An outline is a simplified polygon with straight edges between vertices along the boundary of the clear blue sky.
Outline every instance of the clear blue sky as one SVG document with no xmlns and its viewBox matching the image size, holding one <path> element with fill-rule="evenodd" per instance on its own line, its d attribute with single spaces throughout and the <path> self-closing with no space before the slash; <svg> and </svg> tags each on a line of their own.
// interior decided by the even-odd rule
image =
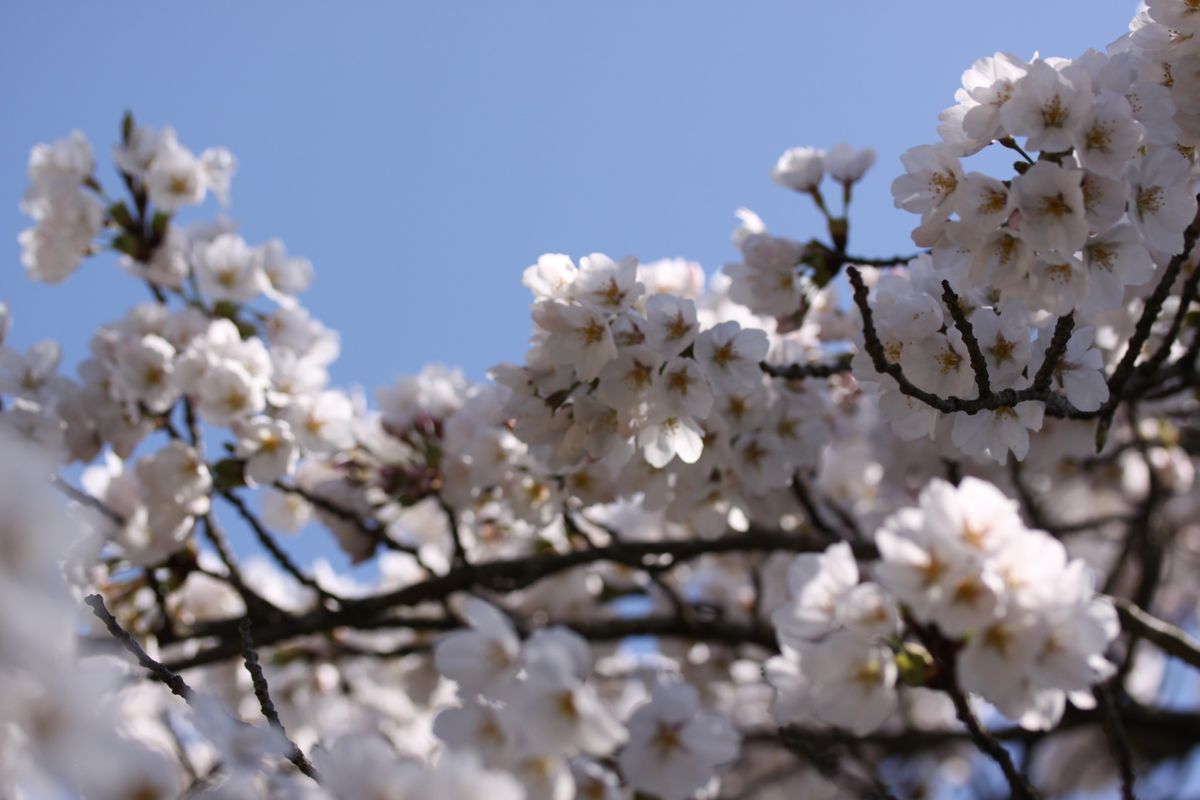
<svg viewBox="0 0 1200 800">
<path fill-rule="evenodd" d="M 0 297 L 13 305 L 18 346 L 49 335 L 62 341 L 73 364 L 84 353 L 89 332 L 147 295 L 106 261 L 91 261 L 64 286 L 33 286 L 22 274 L 15 237 L 26 222 L 17 209 L 29 146 L 81 127 L 96 145 L 105 182 L 114 182 L 108 153 L 124 108 L 152 125 L 173 124 L 191 149 L 228 145 L 241 160 L 231 211 L 252 243 L 277 235 L 316 264 L 318 279 L 304 301 L 343 337 L 343 356 L 333 371 L 336 382 L 373 388 L 435 359 L 462 366 L 475 378 L 496 362 L 522 358 L 530 326 L 521 270 L 544 251 L 693 257 L 711 272 L 737 254 L 728 240 L 737 206 L 751 206 L 777 231 L 807 236 L 817 232 L 815 216 L 798 199 L 769 183 L 768 171 L 783 148 L 804 144 L 826 147 L 839 140 L 876 147 L 880 161 L 860 194 L 852 240 L 856 252 L 886 254 L 907 249 L 912 217 L 893 209 L 888 188 L 904 148 L 934 139 L 937 112 L 950 104 L 963 68 L 998 49 L 1071 56 L 1123 33 L 1135 4 L 1129 0 L 856 2 L 676 2 L 336 3 L 327 2 L 87 3 L 39 1 L 7 4 L 0 25 L 0 197 L 0 242 L 8 242 L 7 266 L 0 270 Z"/>
</svg>

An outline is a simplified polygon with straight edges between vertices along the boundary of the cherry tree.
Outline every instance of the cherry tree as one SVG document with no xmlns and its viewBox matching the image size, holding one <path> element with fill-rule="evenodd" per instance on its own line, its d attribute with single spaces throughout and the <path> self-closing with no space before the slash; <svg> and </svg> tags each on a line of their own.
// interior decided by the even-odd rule
<svg viewBox="0 0 1200 800">
<path fill-rule="evenodd" d="M 753 211 L 738 211 L 737 260 L 710 277 L 694 262 L 545 254 L 522 274 L 532 298 L 530 349 L 477 384 L 438 364 L 366 396 L 329 385 L 339 337 L 301 304 L 314 268 L 278 240 L 249 244 L 226 217 L 185 224 L 179 211 L 229 201 L 237 161 L 221 147 L 194 152 L 172 131 L 123 118 L 108 178 L 82 132 L 32 148 L 19 247 L 29 279 L 64 283 L 90 256 L 111 251 L 149 297 L 98 329 L 73 373 L 51 339 L 22 352 L 5 345 L 11 313 L 0 313 L 0 797 L 121 798 L 844 798 L 1184 796 L 1200 729 L 1196 698 L 1200 447 L 1200 329 L 1196 146 L 1200 139 L 1200 5 L 1192 0 L 1149 0 L 1114 43 L 1071 59 L 997 53 L 974 62 L 940 121 L 940 141 L 910 148 L 892 187 L 896 208 L 916 215 L 911 253 L 879 257 L 854 251 L 849 205 L 875 153 L 843 144 L 784 152 L 771 177 L 821 212 L 827 229 L 809 240 L 772 233 Z M 340 575 L 325 560 L 303 565 L 292 552 L 296 535 L 320 541 L 373 568 Z M 970 168 L 984 150 L 1012 163 L 995 174 Z M 230 544 L 230 524 L 258 543 L 253 553 Z"/>
</svg>

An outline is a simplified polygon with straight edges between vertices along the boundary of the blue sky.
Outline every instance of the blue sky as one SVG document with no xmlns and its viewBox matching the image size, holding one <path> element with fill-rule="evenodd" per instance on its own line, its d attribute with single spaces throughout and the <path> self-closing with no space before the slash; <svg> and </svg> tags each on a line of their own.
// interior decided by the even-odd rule
<svg viewBox="0 0 1200 800">
<path fill-rule="evenodd" d="M 963 68 L 998 49 L 1071 56 L 1120 35 L 1134 9 L 1129 0 L 883 3 L 717 2 L 287 3 L 120 4 L 40 2 L 7 4 L 0 27 L 0 191 L 0 242 L 9 242 L 7 265 L 0 270 L 0 297 L 13 305 L 17 346 L 51 335 L 62 342 L 72 363 L 84 354 L 89 333 L 146 293 L 103 259 L 89 263 L 63 286 L 34 286 L 21 273 L 15 236 L 26 223 L 17 209 L 29 146 L 81 127 L 97 146 L 104 181 L 114 183 L 108 153 L 124 108 L 151 125 L 173 124 L 191 149 L 228 145 L 241 160 L 231 211 L 252 243 L 277 235 L 316 264 L 318 278 L 305 303 L 343 337 L 343 357 L 333 370 L 336 382 L 373 388 L 435 359 L 462 366 L 477 379 L 495 362 L 521 359 L 530 326 L 521 270 L 546 251 L 692 257 L 712 271 L 737 254 L 729 242 L 735 208 L 758 210 L 773 230 L 806 237 L 818 232 L 816 215 L 795 197 L 769 183 L 768 171 L 783 148 L 804 144 L 826 147 L 839 140 L 876 147 L 880 158 L 856 203 L 851 249 L 870 255 L 906 251 L 912 218 L 893 209 L 888 188 L 904 148 L 934 139 L 937 112 L 950 104 Z"/>
</svg>

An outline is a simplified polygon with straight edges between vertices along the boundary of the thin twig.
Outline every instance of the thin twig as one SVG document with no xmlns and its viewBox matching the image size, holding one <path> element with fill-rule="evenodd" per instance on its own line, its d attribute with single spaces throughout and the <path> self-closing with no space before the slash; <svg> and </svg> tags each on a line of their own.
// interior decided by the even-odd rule
<svg viewBox="0 0 1200 800">
<path fill-rule="evenodd" d="M 94 593 L 85 597 L 85 602 L 92 608 L 94 615 L 104 623 L 110 634 L 128 651 L 135 656 L 139 664 L 155 678 L 168 686 L 174 694 L 189 702 L 194 692 L 182 677 L 158 661 L 150 657 L 129 632 L 125 630 L 107 608 L 101 595 Z"/>
<path fill-rule="evenodd" d="M 175 637 L 173 620 L 168 611 L 166 596 L 164 589 L 156 574 L 154 567 L 147 567 L 142 571 L 146 581 L 153 594 L 160 619 L 156 629 L 156 634 L 160 644 L 172 642 Z"/>
<path fill-rule="evenodd" d="M 1196 267 L 1186 280 L 1181 291 L 1177 308 L 1169 327 L 1156 350 L 1147 361 L 1137 367 L 1152 373 L 1158 370 L 1166 361 L 1181 331 L 1189 309 L 1200 288 L 1200 267 Z"/>
<path fill-rule="evenodd" d="M 809 378 L 826 378 L 851 371 L 851 362 L 849 358 L 840 358 L 834 361 L 783 365 L 774 365 L 764 361 L 760 363 L 760 367 L 767 376 L 789 380 L 799 380 Z"/>
<path fill-rule="evenodd" d="M 838 530 L 826 520 L 807 488 L 799 473 L 795 473 L 790 484 L 791 493 L 800 504 L 813 527 L 833 541 L 840 541 L 847 538 L 846 534 Z"/>
<path fill-rule="evenodd" d="M 972 326 L 965 316 L 958 296 L 953 290 L 948 280 L 942 280 L 943 302 L 950 313 L 956 327 L 961 335 L 968 352 L 970 362 L 975 378 L 979 396 L 984 397 L 991 394 L 990 380 L 987 364 Z"/>
<path fill-rule="evenodd" d="M 184 417 L 186 428 L 191 445 L 198 451 L 202 450 L 203 443 L 201 438 L 200 431 L 194 407 L 190 398 L 186 397 L 183 400 Z"/>
<path fill-rule="evenodd" d="M 1048 390 L 1050 385 L 1068 344 L 1074 328 L 1074 318 L 1073 312 L 1058 318 L 1048 347 L 1044 355 L 1043 360 L 1033 378 L 1032 389 L 1040 392 Z"/>
<path fill-rule="evenodd" d="M 1114 413 L 1126 384 L 1133 374 L 1136 361 L 1150 335 L 1155 322 L 1183 265 L 1189 257 L 1200 230 L 1200 218 L 1193 220 L 1184 233 L 1184 249 L 1170 260 L 1159 282 L 1151 294 L 1145 301 L 1142 313 L 1137 322 L 1124 354 L 1108 381 L 1109 399 L 1101 406 L 1100 420 L 1097 432 L 1097 440 L 1102 440 L 1111 425 Z"/>
<path fill-rule="evenodd" d="M 211 512 L 201 516 L 200 521 L 208 539 L 213 546 L 228 573 L 227 580 L 241 596 L 246 604 L 248 612 L 253 606 L 278 617 L 280 611 L 272 604 L 249 587 L 245 582 L 232 551 L 222 530 L 216 522 Z"/>
<path fill-rule="evenodd" d="M 944 689 L 953 702 L 958 719 L 964 724 L 976 745 L 999 766 L 1009 784 L 1014 797 L 1023 800 L 1038 800 L 1040 795 L 1027 778 L 1015 765 L 1008 751 L 983 727 L 970 705 L 969 699 L 956 681 L 947 684 Z"/>
<path fill-rule="evenodd" d="M 191 783 L 195 783 L 201 779 L 187 752 L 187 748 L 171 720 L 170 713 L 164 709 L 159 716 L 160 722 L 166 730 L 171 740 L 180 764 Z"/>
<path fill-rule="evenodd" d="M 1181 629 L 1148 613 L 1136 604 L 1123 598 L 1111 597 L 1123 627 L 1127 630 L 1152 643 L 1169 656 L 1174 657 L 1195 668 L 1200 670 L 1200 644 Z"/>
<path fill-rule="evenodd" d="M 663 576 L 664 568 L 648 565 L 640 561 L 627 563 L 632 568 L 640 570 L 668 601 L 677 616 L 685 623 L 692 624 L 697 621 L 695 610 Z M 590 548 L 595 549 L 596 545 L 576 518 L 564 509 L 563 516 L 564 525 L 568 531 L 575 532 L 584 538 Z M 617 531 L 609 526 L 584 518 L 587 523 L 603 530 L 611 542 L 621 542 L 622 538 Z"/>
<path fill-rule="evenodd" d="M 846 262 L 852 264 L 877 268 L 895 266 L 906 264 L 923 254 L 921 253 L 915 253 L 913 254 L 899 255 L 890 257 L 872 258 L 849 255 L 843 256 Z"/>
<path fill-rule="evenodd" d="M 417 556 L 419 548 L 401 543 L 390 537 L 383 528 L 372 520 L 365 519 L 354 511 L 297 485 L 277 481 L 272 485 L 278 490 L 301 497 L 313 506 L 353 525 L 362 533 L 386 548 L 395 551 Z M 426 568 L 423 563 L 421 568 Z"/>
<path fill-rule="evenodd" d="M 96 510 L 117 526 L 122 526 L 126 525 L 126 519 L 104 502 L 93 495 L 74 486 L 56 474 L 52 479 L 52 484 L 61 492 L 80 504 Z"/>
<path fill-rule="evenodd" d="M 286 551 L 282 549 L 264 525 L 239 496 L 230 491 L 221 491 L 220 495 L 232 506 L 253 531 L 261 544 L 284 570 L 300 583 L 317 593 L 318 597 L 340 603 L 341 598 L 324 588 L 312 577 L 306 574 L 294 561 Z"/>
<path fill-rule="evenodd" d="M 1013 407 L 1023 402 L 1033 401 L 1044 403 L 1046 414 L 1055 417 L 1086 419 L 1096 416 L 1099 412 L 1085 412 L 1078 409 L 1062 397 L 1046 388 L 1033 386 L 1019 390 L 1008 388 L 973 399 L 966 399 L 955 396 L 943 397 L 917 387 L 907 378 L 899 364 L 889 361 L 874 325 L 873 313 L 869 301 L 869 292 L 858 270 L 852 267 L 846 270 L 854 291 L 854 301 L 860 312 L 863 324 L 864 346 L 876 371 L 894 378 L 900 391 L 945 414 L 961 412 L 972 414 L 982 411 Z M 1052 345 L 1046 356 L 1052 366 L 1061 355 Z M 1060 328 L 1066 324 L 1060 320 Z"/>
<path fill-rule="evenodd" d="M 453 554 L 455 563 L 465 566 L 469 566 L 467 552 L 462 539 L 457 512 L 448 502 L 439 495 L 437 501 L 439 506 L 445 514 L 453 546 Z"/>
<path fill-rule="evenodd" d="M 1133 765 L 1133 756 L 1128 734 L 1123 725 L 1117 708 L 1112 687 L 1106 683 L 1093 688 L 1093 693 L 1100 711 L 1102 724 L 1118 765 L 1121 778 L 1122 800 L 1137 800 L 1134 789 L 1136 777 Z"/>
<path fill-rule="evenodd" d="M 246 618 L 239 626 L 241 637 L 243 658 L 247 670 L 251 676 L 254 692 L 264 716 L 268 722 L 288 743 L 290 750 L 288 758 L 303 773 L 314 780 L 318 780 L 316 770 L 301 750 L 288 736 L 269 693 L 269 688 L 256 651 L 252 633 L 252 622 Z"/>
</svg>

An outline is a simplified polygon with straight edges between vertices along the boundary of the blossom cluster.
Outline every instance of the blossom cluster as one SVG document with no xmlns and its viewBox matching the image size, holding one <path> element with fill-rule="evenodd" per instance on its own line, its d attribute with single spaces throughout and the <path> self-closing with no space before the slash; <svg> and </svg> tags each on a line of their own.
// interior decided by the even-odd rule
<svg viewBox="0 0 1200 800">
<path fill-rule="evenodd" d="M 1090 688 L 1112 675 L 1114 668 L 1104 654 L 1120 630 L 1112 603 L 1097 597 L 1091 568 L 1081 559 L 1069 559 L 1063 545 L 1046 532 L 1025 528 L 1015 503 L 985 481 L 966 477 L 957 487 L 935 478 L 921 493 L 918 506 L 902 509 L 885 519 L 876 537 L 880 558 L 873 571 L 878 582 L 860 582 L 856 561 L 846 543 L 832 545 L 821 555 L 799 555 L 788 570 L 790 601 L 775 612 L 774 620 L 784 652 L 766 665 L 779 694 L 775 709 L 782 722 L 813 718 L 864 734 L 879 727 L 897 710 L 898 653 L 904 653 L 900 620 L 919 634 L 924 626 L 961 645 L 956 665 L 963 689 L 975 692 L 1027 729 L 1046 730 L 1060 722 L 1068 697 L 1077 708 L 1094 707 Z"/>
<path fill-rule="evenodd" d="M 829 399 L 811 390 L 771 380 L 760 367 L 764 361 L 812 358 L 822 349 L 812 328 L 771 337 L 771 321 L 749 314 L 732 300 L 733 283 L 723 279 L 702 293 L 703 279 L 691 265 L 663 261 L 639 266 L 631 258 L 618 263 L 598 253 L 583 258 L 578 268 L 567 256 L 550 254 L 526 271 L 525 282 L 534 293 L 532 344 L 524 366 L 500 366 L 492 374 L 511 391 L 504 413 L 516 421 L 513 432 L 543 464 L 565 474 L 571 494 L 588 504 L 641 494 L 645 509 L 664 512 L 668 519 L 696 524 L 701 513 L 723 518 L 730 509 L 785 489 L 796 471 L 815 468 L 822 444 L 828 440 Z M 725 529 L 725 521 L 718 519 L 713 534 Z"/>
<path fill-rule="evenodd" d="M 1005 52 L 981 59 L 965 72 L 954 105 L 941 114 L 940 143 L 915 147 L 902 156 L 906 172 L 891 185 L 897 207 L 921 216 L 912 239 L 931 254 L 912 265 L 909 275 L 880 280 L 874 299 L 876 326 L 890 363 L 899 364 L 917 387 L 945 396 L 973 399 L 978 392 L 967 346 L 943 304 L 943 280 L 957 292 L 957 302 L 978 339 L 994 389 L 1028 389 L 1047 354 L 1057 318 L 1070 317 L 1077 329 L 1052 366 L 1050 389 L 1080 412 L 1094 412 L 1111 399 L 1102 369 L 1134 333 L 1128 315 L 1138 313 L 1152 283 L 1163 275 L 1172 259 L 1191 248 L 1188 231 L 1196 215 L 1196 127 L 1190 61 L 1196 57 L 1195 22 L 1187 3 L 1155 2 L 1140 11 L 1129 32 L 1103 52 L 1092 50 L 1075 59 L 1034 57 L 1030 62 Z M 1025 458 L 1029 432 L 1041 429 L 1044 402 L 1030 401 L 973 414 L 955 413 L 950 436 L 963 454 L 1005 461 L 1009 453 Z M 903 394 L 891 376 L 872 377 L 873 367 L 863 359 L 857 372 L 861 379 L 879 381 L 883 413 L 904 438 L 936 435 L 942 414 Z M 964 170 L 963 159 L 997 143 L 1021 155 L 1009 177 Z"/>
<path fill-rule="evenodd" d="M 519 776 L 529 798 L 620 797 L 618 777 L 597 759 L 609 759 L 619 747 L 617 765 L 628 786 L 666 800 L 684 800 L 714 781 L 714 767 L 731 761 L 738 754 L 738 738 L 727 719 L 717 714 L 700 712 L 697 691 L 678 680 L 659 683 L 642 703 L 631 703 L 629 697 L 619 698 L 622 705 L 635 707 L 625 725 L 614 715 L 612 699 L 603 697 L 589 679 L 593 664 L 588 643 L 568 628 L 540 628 L 522 643 L 507 618 L 497 609 L 478 599 L 469 599 L 462 610 L 470 627 L 441 639 L 435 649 L 435 662 L 441 674 L 457 683 L 460 704 L 442 710 L 434 721 L 434 732 L 453 750 L 482 753 L 488 762 Z"/>
</svg>

